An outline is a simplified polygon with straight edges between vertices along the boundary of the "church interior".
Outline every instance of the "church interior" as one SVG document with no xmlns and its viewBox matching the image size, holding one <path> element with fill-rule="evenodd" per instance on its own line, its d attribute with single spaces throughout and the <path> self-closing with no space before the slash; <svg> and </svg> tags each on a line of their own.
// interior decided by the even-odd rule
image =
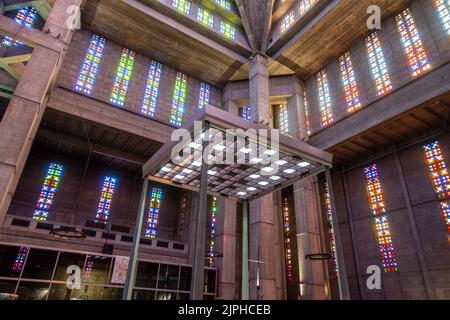
<svg viewBox="0 0 450 320">
<path fill-rule="evenodd" d="M 450 299 L 450 171 L 450 69 L 450 0 L 1 0 L 0 25 L 0 300 L 407 300 Z M 207 123 L 247 129 L 267 129 L 280 135 L 279 173 L 264 177 L 254 173 L 263 166 L 251 160 L 249 165 L 192 165 L 176 172 L 175 165 L 165 163 L 173 133 L 200 116 Z M 76 287 L 68 286 L 68 277 L 80 275 Z"/>
</svg>

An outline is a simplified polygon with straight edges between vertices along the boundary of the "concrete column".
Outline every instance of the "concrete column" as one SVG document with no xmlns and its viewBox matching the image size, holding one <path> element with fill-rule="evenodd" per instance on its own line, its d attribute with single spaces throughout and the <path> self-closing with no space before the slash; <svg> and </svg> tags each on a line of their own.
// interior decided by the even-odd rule
<svg viewBox="0 0 450 320">
<path fill-rule="evenodd" d="M 227 84 L 222 91 L 222 108 L 226 111 L 231 113 L 235 115 L 239 115 L 239 106 L 232 99 L 232 83 L 228 82 Z"/>
<path fill-rule="evenodd" d="M 237 256 L 236 252 L 237 202 L 227 198 L 219 197 L 219 211 L 217 217 L 216 243 L 218 252 L 223 254 L 223 258 L 216 258 L 216 265 L 219 277 L 218 280 L 218 298 L 221 299 L 231 300 L 236 298 L 236 260 Z"/>
<path fill-rule="evenodd" d="M 249 219 L 249 241 L 250 277 L 250 300 L 261 299 L 267 300 L 274 299 L 282 299 L 284 296 L 283 290 L 282 249 L 283 243 L 281 237 L 280 215 L 281 209 L 278 193 L 272 193 L 250 202 Z M 259 291 L 257 287 L 258 276 L 259 272 Z"/>
<path fill-rule="evenodd" d="M 47 92 L 52 83 L 60 65 L 65 49 L 58 45 L 63 41 L 67 44 L 73 31 L 68 30 L 66 22 L 70 14 L 66 12 L 69 5 L 80 5 L 81 0 L 57 0 L 48 18 L 44 28 L 54 39 L 55 45 L 44 44 L 35 46 L 31 57 L 11 99 L 0 126 L 0 133 L 2 137 L 0 141 L 0 184 L 0 223 L 3 221 L 23 168 L 46 106 Z M 63 49 L 59 51 L 52 49 L 58 47 Z"/>
<path fill-rule="evenodd" d="M 294 95 L 291 96 L 288 100 L 289 119 L 290 133 L 294 136 L 299 139 L 303 140 L 307 140 L 308 135 L 307 134 L 305 114 L 305 109 L 303 96 L 304 90 L 304 86 L 301 80 L 296 76 L 292 76 L 292 83 Z"/>
<path fill-rule="evenodd" d="M 326 267 L 323 261 L 310 261 L 305 259 L 306 254 L 319 253 L 325 251 L 321 247 L 321 237 L 319 229 L 319 209 L 316 205 L 316 196 L 314 190 L 314 177 L 309 177 L 299 181 L 294 184 L 294 194 L 295 212 L 297 236 L 299 275 L 300 287 L 300 294 L 302 299 L 313 300 L 318 300 L 327 299 L 326 287 L 325 270 Z"/>
<path fill-rule="evenodd" d="M 250 61 L 249 81 L 250 91 L 250 104 L 255 112 L 255 120 L 260 123 L 268 124 L 270 119 L 269 100 L 269 83 L 268 62 L 268 58 L 258 53 L 256 53 Z"/>
</svg>

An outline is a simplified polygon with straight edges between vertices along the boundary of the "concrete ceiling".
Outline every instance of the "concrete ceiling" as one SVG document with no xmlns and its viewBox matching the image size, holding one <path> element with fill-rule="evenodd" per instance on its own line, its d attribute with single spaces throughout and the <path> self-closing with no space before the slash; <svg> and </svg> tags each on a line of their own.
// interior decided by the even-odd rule
<svg viewBox="0 0 450 320">
<path fill-rule="evenodd" d="M 82 27 L 131 49 L 198 78 L 220 87 L 224 85 L 229 78 L 236 73 L 251 54 L 249 50 L 235 47 L 231 42 L 226 44 L 220 42 L 211 35 L 204 41 L 205 35 L 191 28 L 185 27 L 173 18 L 164 16 L 164 21 L 158 18 L 161 14 L 149 7 L 144 6 L 147 11 L 140 10 L 128 4 L 137 1 L 107 0 L 88 0 L 82 14 Z"/>
<path fill-rule="evenodd" d="M 350 139 L 337 144 L 326 150 L 334 155 L 334 164 L 338 169 L 357 165 L 374 159 L 399 148 L 406 145 L 412 144 L 424 139 L 450 132 L 450 92 L 447 92 L 417 107 L 388 120 L 388 121 L 364 131 Z"/>
<path fill-rule="evenodd" d="M 318 72 L 321 68 L 350 47 L 354 41 L 358 39 L 368 32 L 366 24 L 368 16 L 367 11 L 368 6 L 373 5 L 379 5 L 383 18 L 391 15 L 406 5 L 408 1 L 402 0 L 334 0 L 323 10 L 317 15 L 309 18 L 318 20 L 311 24 L 302 23 L 303 27 L 294 35 L 283 44 L 272 45 L 267 52 L 268 55 L 282 64 L 287 66 L 303 79 L 306 79 Z"/>
</svg>

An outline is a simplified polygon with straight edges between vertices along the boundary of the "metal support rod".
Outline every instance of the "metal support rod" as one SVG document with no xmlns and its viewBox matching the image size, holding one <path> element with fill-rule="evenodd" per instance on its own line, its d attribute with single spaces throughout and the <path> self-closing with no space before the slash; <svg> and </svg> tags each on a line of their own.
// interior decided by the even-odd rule
<svg viewBox="0 0 450 320">
<path fill-rule="evenodd" d="M 249 300 L 249 250 L 248 248 L 249 240 L 248 225 L 249 227 L 248 218 L 248 202 L 244 201 L 242 204 L 242 273 L 241 296 L 241 300 Z"/>
<path fill-rule="evenodd" d="M 326 173 L 326 180 L 328 187 L 329 196 L 332 215 L 332 227 L 334 232 L 335 242 L 336 260 L 336 264 L 338 272 L 338 282 L 340 297 L 341 300 L 350 300 L 350 296 L 346 271 L 343 253 L 343 249 L 341 239 L 337 217 L 336 208 L 335 203 L 331 175 L 330 170 L 331 169 L 327 168 Z"/>
<path fill-rule="evenodd" d="M 208 200 L 207 185 L 208 187 L 208 164 L 203 157 L 203 152 L 207 149 L 209 137 L 206 136 L 203 141 L 201 173 L 200 181 L 198 213 L 195 244 L 194 253 L 193 269 L 192 270 L 193 274 L 191 286 L 190 299 L 193 300 L 202 300 L 203 296 L 205 259 L 206 229 L 206 224 Z M 205 121 L 204 129 L 207 135 L 208 135 L 209 124 Z"/>
<path fill-rule="evenodd" d="M 129 262 L 128 267 L 125 285 L 122 300 L 132 300 L 132 294 L 135 281 L 136 274 L 137 268 L 137 260 L 138 258 L 140 241 L 143 223 L 145 211 L 147 195 L 148 183 L 148 179 L 146 176 L 143 183 L 140 201 L 140 206 L 138 211 L 138 215 L 136 220 L 134 236 L 131 254 Z"/>
</svg>

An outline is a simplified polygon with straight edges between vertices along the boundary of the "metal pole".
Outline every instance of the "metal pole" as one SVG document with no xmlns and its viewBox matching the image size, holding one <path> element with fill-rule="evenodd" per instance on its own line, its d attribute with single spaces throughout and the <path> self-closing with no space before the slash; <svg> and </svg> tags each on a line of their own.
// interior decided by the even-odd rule
<svg viewBox="0 0 450 320">
<path fill-rule="evenodd" d="M 137 262 L 139 250 L 140 241 L 145 211 L 147 195 L 148 183 L 148 179 L 146 176 L 144 179 L 141 195 L 140 202 L 140 206 L 138 211 L 138 215 L 136 220 L 134 236 L 131 254 L 129 262 L 128 267 L 125 285 L 122 300 L 132 300 L 132 293 L 135 281 L 136 274 L 137 268 Z"/>
<path fill-rule="evenodd" d="M 248 225 L 248 202 L 244 201 L 242 205 L 242 225 L 243 229 L 242 230 L 242 273 L 241 296 L 241 300 L 249 300 L 249 253 L 248 246 L 249 242 Z"/>
<path fill-rule="evenodd" d="M 203 152 L 207 146 L 209 137 L 205 137 L 203 142 L 201 171 L 199 195 L 199 208 L 196 232 L 195 249 L 193 265 L 193 274 L 191 286 L 190 299 L 193 300 L 202 300 L 203 298 L 204 277 L 205 257 L 206 229 L 206 221 L 208 201 L 207 187 L 208 183 L 208 164 L 203 157 Z M 209 124 L 205 120 L 205 133 L 209 128 Z"/>
<path fill-rule="evenodd" d="M 346 271 L 340 234 L 336 211 L 331 175 L 329 167 L 326 170 L 326 180 L 328 187 L 329 196 L 332 215 L 332 227 L 334 232 L 336 251 L 336 264 L 338 272 L 338 283 L 340 296 L 341 300 L 350 300 L 350 296 Z"/>
</svg>

